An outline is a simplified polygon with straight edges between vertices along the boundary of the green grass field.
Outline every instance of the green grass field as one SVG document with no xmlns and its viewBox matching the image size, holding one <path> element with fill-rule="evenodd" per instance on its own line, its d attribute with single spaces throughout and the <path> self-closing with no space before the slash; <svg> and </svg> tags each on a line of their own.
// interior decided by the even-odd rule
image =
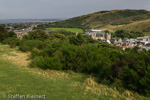
<svg viewBox="0 0 150 100">
<path fill-rule="evenodd" d="M 60 71 L 48 70 L 44 70 L 33 68 L 31 68 L 27 67 L 30 61 L 26 60 L 28 58 L 29 54 L 19 52 L 13 49 L 11 49 L 7 46 L 3 45 L 0 44 L 0 100 L 20 100 L 22 99 L 15 98 L 17 99 L 9 99 L 9 96 L 18 94 L 26 97 L 23 100 L 40 100 L 36 98 L 34 99 L 27 99 L 27 94 L 34 95 L 44 95 L 47 97 L 44 99 L 39 99 L 42 100 L 148 100 L 149 98 L 144 97 L 137 94 L 135 94 L 129 91 L 126 91 L 122 93 L 119 92 L 115 89 L 109 88 L 109 87 L 105 85 L 99 84 L 93 80 L 93 78 L 83 74 L 75 73 L 71 71 L 64 72 Z"/>
<path fill-rule="evenodd" d="M 69 31 L 75 33 L 80 32 L 78 33 L 83 33 L 83 30 L 78 28 L 48 28 L 45 30 L 50 30 L 54 31 L 59 30 L 64 30 Z"/>
</svg>

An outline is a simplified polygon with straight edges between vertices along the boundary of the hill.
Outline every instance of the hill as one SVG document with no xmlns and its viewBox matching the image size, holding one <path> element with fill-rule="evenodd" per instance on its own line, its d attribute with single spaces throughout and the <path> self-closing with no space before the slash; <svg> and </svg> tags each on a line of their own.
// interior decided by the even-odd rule
<svg viewBox="0 0 150 100">
<path fill-rule="evenodd" d="M 105 29 L 105 28 L 109 30 L 112 28 L 114 29 L 112 30 L 116 30 L 116 28 L 122 28 L 124 27 L 128 29 L 129 26 L 130 30 L 134 29 L 133 30 L 138 28 L 138 31 L 145 32 L 150 32 L 150 24 L 148 23 L 150 20 L 150 12 L 145 10 L 132 10 L 128 9 L 124 10 L 118 10 L 106 11 L 102 11 L 90 14 L 77 17 L 69 19 L 64 21 L 53 23 L 47 26 L 54 27 L 74 27 L 79 28 L 84 27 L 88 28 L 101 29 Z M 122 27 L 120 27 L 121 25 Z M 130 27 L 131 26 L 133 27 Z"/>
<path fill-rule="evenodd" d="M 118 26 L 111 25 L 107 25 L 103 27 L 101 27 L 101 30 L 111 30 L 109 31 L 113 32 L 117 30 L 123 30 L 136 31 L 144 33 L 144 35 L 150 35 L 150 19 L 146 19 L 148 20 L 145 20 L 133 22 L 129 24 L 123 25 L 116 25 Z"/>
</svg>

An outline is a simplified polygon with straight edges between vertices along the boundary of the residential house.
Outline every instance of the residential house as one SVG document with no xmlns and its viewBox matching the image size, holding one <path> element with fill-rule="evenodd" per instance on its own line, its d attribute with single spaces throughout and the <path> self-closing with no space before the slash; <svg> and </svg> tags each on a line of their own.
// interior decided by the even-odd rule
<svg viewBox="0 0 150 100">
<path fill-rule="evenodd" d="M 139 44 L 139 42 L 143 44 L 143 45 L 147 45 L 145 44 L 150 43 L 150 36 L 145 36 L 143 37 L 137 37 L 137 41 Z"/>
<path fill-rule="evenodd" d="M 14 30 L 14 28 L 10 26 L 6 26 L 5 29 L 6 27 L 7 32 L 10 32 Z"/>
<path fill-rule="evenodd" d="M 122 44 L 122 39 L 120 38 L 112 38 L 110 41 L 111 43 L 117 46 L 121 46 Z"/>
<path fill-rule="evenodd" d="M 125 42 L 127 47 L 133 47 L 137 46 L 137 41 L 136 43 L 137 40 L 132 38 L 131 39 L 127 39 L 126 42 Z"/>
<path fill-rule="evenodd" d="M 84 34 L 94 39 L 98 40 L 99 39 L 103 41 L 104 40 L 111 40 L 111 34 L 109 33 L 95 32 L 88 32 Z"/>
</svg>

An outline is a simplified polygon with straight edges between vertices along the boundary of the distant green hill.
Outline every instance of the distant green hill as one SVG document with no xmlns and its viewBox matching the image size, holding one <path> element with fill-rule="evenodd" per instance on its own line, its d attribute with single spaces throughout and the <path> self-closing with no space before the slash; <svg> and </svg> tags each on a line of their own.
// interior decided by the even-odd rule
<svg viewBox="0 0 150 100">
<path fill-rule="evenodd" d="M 90 14 L 77 17 L 73 18 L 63 21 L 54 23 L 47 25 L 47 27 L 72 27 L 81 28 L 85 27 L 97 29 L 103 29 L 105 28 L 109 30 L 109 28 L 115 30 L 117 29 L 115 28 L 119 26 L 120 29 L 120 25 L 124 26 L 124 25 L 128 26 L 126 25 L 131 24 L 133 23 L 150 19 L 150 11 L 142 10 L 131 10 L 127 9 L 125 10 L 118 10 L 106 11 L 102 11 Z M 140 28 L 140 32 L 141 31 L 149 32 L 150 24 L 146 24 L 146 26 L 144 26 L 144 27 L 140 25 L 141 26 L 137 28 Z M 109 26 L 107 25 L 111 26 L 111 28 L 106 26 Z M 137 27 L 133 27 L 134 29 Z M 136 26 L 135 23 L 134 26 Z"/>
<path fill-rule="evenodd" d="M 150 18 L 150 12 L 145 10 L 130 10 L 126 9 L 128 10 L 118 10 L 106 11 L 102 11 L 90 14 L 77 17 L 73 18 L 63 21 L 51 24 L 52 25 L 60 26 L 71 27 L 75 27 L 86 26 L 92 28 L 99 28 L 104 27 L 104 26 L 109 24 L 112 25 L 122 25 L 131 23 L 137 21 L 145 20 Z"/>
</svg>

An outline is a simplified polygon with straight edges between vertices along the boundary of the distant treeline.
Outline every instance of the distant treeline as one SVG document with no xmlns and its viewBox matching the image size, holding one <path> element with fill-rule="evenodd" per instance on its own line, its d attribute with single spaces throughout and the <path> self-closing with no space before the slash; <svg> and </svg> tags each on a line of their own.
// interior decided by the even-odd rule
<svg viewBox="0 0 150 100">
<path fill-rule="evenodd" d="M 145 35 L 141 32 L 132 31 L 124 30 L 118 30 L 111 35 L 114 37 L 119 37 L 123 39 L 124 38 L 135 38 L 144 36 Z"/>
</svg>

